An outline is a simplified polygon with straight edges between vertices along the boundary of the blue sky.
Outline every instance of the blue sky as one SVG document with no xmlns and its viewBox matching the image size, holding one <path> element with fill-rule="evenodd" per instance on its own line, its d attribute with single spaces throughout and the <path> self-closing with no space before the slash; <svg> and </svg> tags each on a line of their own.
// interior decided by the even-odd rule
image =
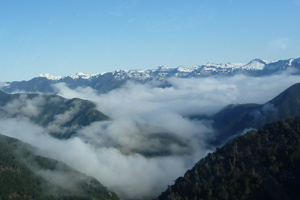
<svg viewBox="0 0 300 200">
<path fill-rule="evenodd" d="M 121 69 L 148 69 L 163 65 L 170 67 L 204 64 L 208 62 L 220 63 L 233 62 L 240 62 L 245 63 L 255 58 L 259 58 L 271 61 L 281 59 L 296 58 L 300 57 L 300 0 L 277 0 L 271 1 L 251 0 L 192 0 L 186 1 L 178 0 L 39 0 L 0 0 L 0 65 L 1 69 L 0 82 L 19 80 L 28 80 L 43 73 L 47 73 L 64 76 L 82 72 L 93 74 Z"/>
</svg>

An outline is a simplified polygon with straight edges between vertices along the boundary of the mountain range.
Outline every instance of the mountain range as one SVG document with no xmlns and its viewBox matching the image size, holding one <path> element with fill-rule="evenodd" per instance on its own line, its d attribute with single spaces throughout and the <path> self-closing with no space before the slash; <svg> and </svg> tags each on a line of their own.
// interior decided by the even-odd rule
<svg viewBox="0 0 300 200">
<path fill-rule="evenodd" d="M 17 81 L 2 83 L 0 85 L 0 89 L 7 92 L 16 92 L 47 93 L 55 93 L 55 91 L 51 84 L 62 83 L 67 84 L 69 88 L 73 89 L 77 87 L 86 87 L 88 86 L 96 90 L 100 93 L 105 93 L 120 87 L 129 80 L 136 81 L 142 83 L 153 80 L 159 81 L 163 84 L 166 84 L 168 78 L 175 77 L 180 78 L 203 77 L 216 76 L 220 75 L 225 76 L 231 76 L 239 74 L 243 74 L 249 76 L 264 76 L 283 72 L 287 70 L 296 70 L 292 73 L 299 73 L 300 65 L 300 58 L 295 59 L 291 59 L 275 61 L 271 62 L 259 59 L 255 59 L 246 64 L 236 63 L 217 64 L 209 63 L 204 65 L 194 66 L 180 66 L 176 68 L 169 68 L 165 66 L 160 66 L 154 69 L 146 70 L 118 70 L 111 72 L 95 74 L 76 73 L 78 74 L 63 77 L 61 76 L 53 76 L 49 74 L 43 74 L 28 81 Z"/>
<path fill-rule="evenodd" d="M 186 116 L 193 119 L 213 121 L 212 127 L 217 133 L 215 137 L 209 141 L 213 147 L 228 143 L 202 159 L 182 177 L 178 180 L 156 199 L 283 199 L 297 199 L 297 192 L 300 188 L 298 170 L 300 166 L 299 142 L 300 128 L 300 98 L 300 82 L 290 87 L 271 100 L 263 104 L 235 104 L 227 106 L 212 116 Z M 269 62 L 258 59 L 253 60 L 246 64 L 233 63 L 221 64 L 208 64 L 200 66 L 171 68 L 161 66 L 152 70 L 123 70 L 93 75 L 89 75 L 82 73 L 65 77 L 55 77 L 48 74 L 41 75 L 28 81 L 4 83 L 0 84 L 0 119 L 14 118 L 35 124 L 44 128 L 53 136 L 60 139 L 68 139 L 74 136 L 78 130 L 94 122 L 111 120 L 108 116 L 97 110 L 96 105 L 92 102 L 80 99 L 67 99 L 51 93 L 56 93 L 51 84 L 64 83 L 70 88 L 83 87 L 92 87 L 100 93 L 105 93 L 120 87 L 129 80 L 144 83 L 154 80 L 161 82 L 161 86 L 169 84 L 168 77 L 186 78 L 216 76 L 233 76 L 239 74 L 256 77 L 282 73 L 286 71 L 293 74 L 298 74 L 300 67 L 300 58 Z M 117 199 L 116 195 L 108 190 L 95 180 L 79 173 L 58 161 L 47 159 L 33 153 L 34 149 L 28 145 L 11 138 L 0 136 L 0 199 L 18 198 L 23 199 Z M 54 178 L 58 175 L 68 174 L 72 177 L 80 177 L 79 186 L 64 188 L 57 186 Z M 178 143 L 180 147 L 189 148 L 177 138 L 171 137 L 157 134 L 153 138 L 168 147 L 173 143 Z M 140 154 L 146 158 L 150 157 L 170 155 L 168 149 L 160 149 L 159 152 L 153 151 L 142 151 L 132 148 L 132 152 Z M 257 129 L 265 126 L 257 131 L 251 131 L 239 137 L 247 129 Z M 77 191 L 83 191 L 84 197 L 79 195 Z M 14 93 L 20 91 L 28 93 Z M 34 93 L 48 93 L 46 94 L 32 94 Z M 26 182 L 32 183 L 31 187 Z"/>
</svg>

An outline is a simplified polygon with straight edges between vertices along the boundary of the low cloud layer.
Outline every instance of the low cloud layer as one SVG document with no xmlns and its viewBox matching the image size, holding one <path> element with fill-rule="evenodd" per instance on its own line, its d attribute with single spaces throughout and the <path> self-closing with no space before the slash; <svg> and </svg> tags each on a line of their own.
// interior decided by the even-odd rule
<svg viewBox="0 0 300 200">
<path fill-rule="evenodd" d="M 62 161 L 80 171 L 96 178 L 110 189 L 118 193 L 121 198 L 141 199 L 155 197 L 193 165 L 215 147 L 210 146 L 205 142 L 215 135 L 211 127 L 211 121 L 203 120 L 192 120 L 187 116 L 194 115 L 212 115 L 228 104 L 243 103 L 265 103 L 293 84 L 298 82 L 300 76 L 291 76 L 287 74 L 257 78 L 241 76 L 210 78 L 200 78 L 182 79 L 172 78 L 168 80 L 172 87 L 160 88 L 158 83 L 140 84 L 129 82 L 121 88 L 99 96 L 92 88 L 79 88 L 72 90 L 62 83 L 54 86 L 61 96 L 68 98 L 79 98 L 91 100 L 97 104 L 97 109 L 110 117 L 110 121 L 96 122 L 77 131 L 77 136 L 67 140 L 58 140 L 48 135 L 49 130 L 24 119 L 10 117 L 0 120 L 0 132 L 29 143 L 41 149 L 40 154 Z M 33 106 L 30 110 L 30 106 L 36 104 L 28 104 L 27 118 L 39 112 L 38 106 Z M 59 116 L 53 122 L 53 124 L 59 123 Z M 266 112 L 272 110 L 272 107 L 266 107 Z M 72 115 L 71 111 L 65 115 Z"/>
</svg>

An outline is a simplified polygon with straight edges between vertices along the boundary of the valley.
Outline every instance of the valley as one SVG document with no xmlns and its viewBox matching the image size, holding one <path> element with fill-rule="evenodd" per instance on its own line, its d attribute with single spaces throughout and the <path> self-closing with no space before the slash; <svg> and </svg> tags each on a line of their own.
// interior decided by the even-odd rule
<svg viewBox="0 0 300 200">
<path fill-rule="evenodd" d="M 281 160 L 277 162 L 265 163 L 273 157 L 277 160 L 284 150 L 272 151 L 265 157 L 261 157 L 252 146 L 256 141 L 261 142 L 261 127 L 273 123 L 290 118 L 290 121 L 278 123 L 291 123 L 291 134 L 297 133 L 293 125 L 298 123 L 296 117 L 300 115 L 299 92 L 298 59 L 289 59 L 284 61 L 272 62 L 253 60 L 247 65 L 225 65 L 211 66 L 217 70 L 231 67 L 237 74 L 208 74 L 204 76 L 188 75 L 180 77 L 170 72 L 176 69 L 158 68 L 161 72 L 156 71 L 147 75 L 147 79 L 140 79 L 131 72 L 124 79 L 111 77 L 102 83 L 97 77 L 107 76 L 111 73 L 90 76 L 82 73 L 75 76 L 54 78 L 49 75 L 27 81 L 2 84 L 0 95 L 0 133 L 4 135 L 1 141 L 6 141 L 6 136 L 16 138 L 33 146 L 34 159 L 51 159 L 49 166 L 56 166 L 60 161 L 74 169 L 64 168 L 59 174 L 70 173 L 75 177 L 82 177 L 73 174 L 73 170 L 94 178 L 110 190 L 116 193 L 120 199 L 190 199 L 221 198 L 215 193 L 222 194 L 225 200 L 231 197 L 250 199 L 262 195 L 271 199 L 270 192 L 271 188 L 262 189 L 272 178 L 274 187 L 281 187 L 280 191 L 286 190 L 285 183 L 296 189 L 295 182 L 283 182 L 277 178 L 289 170 L 292 176 L 298 177 L 294 169 L 286 169 L 289 165 L 298 166 L 297 158 L 291 162 L 296 164 L 284 163 L 291 161 Z M 49 198 L 54 198 L 55 194 L 71 196 L 76 194 L 69 191 L 61 191 L 55 188 L 62 182 L 51 179 L 48 175 L 47 163 L 41 174 L 35 174 L 36 169 L 21 162 L 19 165 L 25 168 L 35 184 L 50 180 L 53 188 Z M 251 161 L 247 163 L 239 157 L 232 158 L 232 143 L 236 143 L 245 151 L 240 156 L 256 155 L 263 162 L 263 166 L 277 167 L 271 176 L 266 178 L 258 172 L 264 169 Z M 216 188 L 221 184 L 230 185 L 228 178 L 221 173 L 231 169 L 236 183 L 247 177 L 248 182 L 245 186 L 248 196 L 236 192 L 242 188 Z M 8 187 L 6 195 L 31 196 L 44 194 L 43 190 L 37 186 L 37 191 L 33 188 L 26 189 L 26 193 Z M 216 167 L 206 164 L 196 165 L 212 158 L 215 154 L 223 159 L 209 162 L 217 162 Z M 248 147 L 238 144 L 243 137 L 252 139 Z M 179 68 L 183 73 L 193 73 L 200 69 L 195 67 L 188 70 Z M 275 145 L 276 141 L 272 141 L 272 130 L 265 140 Z M 277 195 L 288 195 L 293 199 L 294 192 L 290 190 Z M 104 90 L 89 85 L 93 82 L 103 86 Z M 219 166 L 218 178 L 212 177 L 210 173 L 214 174 Z M 202 181 L 193 184 L 189 177 Z M 204 174 L 197 178 L 190 173 Z M 97 189 L 92 189 L 96 196 L 100 194 Z M 288 146 L 296 151 L 290 155 L 297 157 L 297 150 Z M 20 157 L 15 157 L 13 162 L 18 163 Z M 227 162 L 231 162 L 233 168 L 228 168 Z M 263 70 L 269 71 L 271 74 L 262 74 Z M 253 169 L 256 174 L 246 174 Z M 7 169 L 0 172 L 4 177 Z M 16 179 L 22 181 L 25 177 L 21 176 Z M 87 186 L 82 186 L 89 194 Z M 195 196 L 183 196 L 187 193 Z M 169 184 L 169 189 L 162 193 Z M 254 131 L 245 134 L 249 129 Z M 15 143 L 18 147 L 24 144 Z M 15 154 L 11 149 L 6 151 Z M 162 75 L 163 71 L 170 74 Z M 290 140 L 286 138 L 287 146 Z M 41 88 L 33 91 L 32 88 Z M 235 158 L 236 165 L 232 163 Z M 255 129 L 259 129 L 257 135 Z"/>
</svg>

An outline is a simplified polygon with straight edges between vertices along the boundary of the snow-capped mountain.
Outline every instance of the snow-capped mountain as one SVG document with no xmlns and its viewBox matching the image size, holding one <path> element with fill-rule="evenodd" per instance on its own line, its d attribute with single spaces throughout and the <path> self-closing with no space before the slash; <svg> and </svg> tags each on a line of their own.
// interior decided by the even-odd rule
<svg viewBox="0 0 300 200">
<path fill-rule="evenodd" d="M 289 68 L 293 68 L 300 71 L 300 58 L 297 59 L 291 59 L 275 61 L 271 62 L 259 59 L 255 59 L 246 64 L 238 63 L 232 63 L 220 64 L 208 63 L 204 65 L 190 66 L 180 66 L 176 68 L 169 68 L 163 65 L 154 69 L 144 70 L 118 70 L 111 72 L 92 74 L 86 74 L 81 72 L 73 75 L 62 77 L 64 76 L 53 76 L 49 74 L 42 74 L 37 77 L 27 81 L 18 82 L 16 81 L 9 83 L 1 83 L 0 86 L 1 90 L 8 92 L 18 91 L 31 92 L 53 93 L 54 91 L 50 84 L 64 82 L 71 88 L 75 88 L 79 86 L 84 87 L 89 86 L 101 92 L 106 92 L 119 87 L 128 80 L 137 81 L 143 83 L 152 80 L 156 80 L 166 82 L 168 78 L 172 77 L 183 78 L 199 77 L 218 76 L 232 76 L 238 74 L 243 74 L 249 76 L 264 76 L 279 73 Z"/>
<path fill-rule="evenodd" d="M 283 70 L 290 66 L 299 67 L 300 59 L 291 59 L 272 62 L 267 61 L 259 59 L 255 59 L 246 64 L 238 63 L 233 63 L 219 64 L 209 63 L 204 65 L 198 66 L 180 66 L 176 68 L 169 68 L 163 65 L 158 67 L 154 69 L 146 70 L 118 70 L 111 72 L 107 72 L 112 74 L 116 79 L 121 80 L 129 79 L 137 81 L 157 80 L 164 81 L 166 78 L 171 77 L 185 78 L 194 77 L 203 77 L 220 74 L 225 75 L 233 75 L 239 73 L 248 75 L 252 75 L 252 72 L 265 72 L 260 75 L 269 75 L 272 71 Z M 86 74 L 81 72 L 73 75 L 67 76 L 73 79 L 90 79 L 97 78 L 107 73 L 97 74 Z M 61 80 L 67 77 L 53 76 L 48 74 L 42 74 L 38 77 L 44 77 L 50 80 Z"/>
</svg>

